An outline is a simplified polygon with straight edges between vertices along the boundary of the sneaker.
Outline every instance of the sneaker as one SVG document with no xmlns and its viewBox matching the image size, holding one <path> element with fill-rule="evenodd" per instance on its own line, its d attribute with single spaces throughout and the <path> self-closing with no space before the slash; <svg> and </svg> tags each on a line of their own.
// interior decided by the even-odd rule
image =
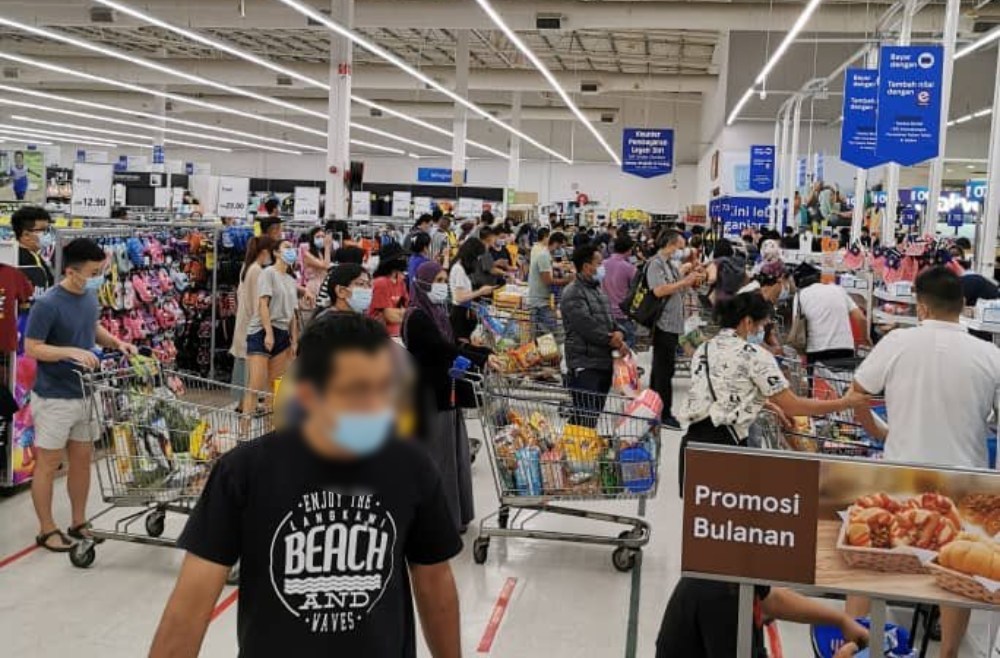
<svg viewBox="0 0 1000 658">
<path fill-rule="evenodd" d="M 680 430 L 681 426 L 680 422 L 674 417 L 672 415 L 663 419 L 663 425 L 667 428 L 674 430 Z"/>
</svg>

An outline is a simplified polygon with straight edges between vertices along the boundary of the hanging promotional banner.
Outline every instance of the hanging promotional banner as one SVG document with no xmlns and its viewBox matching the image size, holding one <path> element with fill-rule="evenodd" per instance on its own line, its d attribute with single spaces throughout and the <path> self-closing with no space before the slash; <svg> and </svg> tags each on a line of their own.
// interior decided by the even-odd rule
<svg viewBox="0 0 1000 658">
<path fill-rule="evenodd" d="M 673 150 L 674 134 L 672 129 L 627 128 L 623 130 L 622 147 L 622 171 L 643 178 L 651 178 L 663 175 L 670 174 L 673 170 Z"/>
<path fill-rule="evenodd" d="M 746 164 L 737 164 L 733 166 L 733 179 L 734 183 L 731 192 L 740 193 L 751 191 L 750 182 L 750 166 Z"/>
<path fill-rule="evenodd" d="M 903 226 L 912 226 L 916 225 L 917 215 L 916 209 L 908 205 L 900 208 L 899 217 L 900 221 Z"/>
<path fill-rule="evenodd" d="M 965 215 L 964 210 L 961 206 L 955 206 L 948 211 L 946 220 L 948 227 L 957 228 L 964 226 Z"/>
<path fill-rule="evenodd" d="M 351 195 L 352 215 L 353 218 L 367 219 L 371 217 L 371 193 L 367 191 L 352 191 Z"/>
<path fill-rule="evenodd" d="M 409 218 L 412 195 L 410 191 L 401 191 L 395 190 L 392 195 L 392 216 L 396 218 Z"/>
<path fill-rule="evenodd" d="M 294 189 L 294 209 L 293 216 L 295 220 L 317 220 L 319 217 L 320 193 L 320 188 L 316 187 L 302 187 L 296 186 Z"/>
<path fill-rule="evenodd" d="M 752 197 L 723 197 L 716 200 L 715 213 L 714 217 L 722 222 L 725 233 L 729 235 L 739 235 L 744 228 L 759 228 L 769 223 L 769 216 L 770 200 L 766 198 Z M 710 202 L 710 212 L 713 210 Z"/>
<path fill-rule="evenodd" d="M 152 160 L 153 164 L 163 164 L 165 160 L 164 148 L 162 144 L 154 144 L 152 152 Z"/>
<path fill-rule="evenodd" d="M 452 184 L 452 170 L 448 168 L 441 168 L 419 167 L 417 171 L 417 182 L 446 184 L 448 185 Z M 467 170 L 465 173 L 465 179 L 467 182 Z"/>
<path fill-rule="evenodd" d="M 804 156 L 797 160 L 797 185 L 800 189 L 805 186 L 807 182 L 807 160 Z"/>
<path fill-rule="evenodd" d="M 939 139 L 943 53 L 942 46 L 884 46 L 880 51 L 879 86 L 877 121 L 877 151 L 880 158 L 906 166 L 911 166 L 937 156 L 939 152 Z"/>
<path fill-rule="evenodd" d="M 240 177 L 219 176 L 216 212 L 218 216 L 246 219 L 249 207 L 249 178 Z"/>
<path fill-rule="evenodd" d="M 966 183 L 965 194 L 967 200 L 982 204 L 985 202 L 986 195 L 987 181 L 983 180 L 971 180 Z"/>
<path fill-rule="evenodd" d="M 888 196 L 887 192 L 883 190 L 876 190 L 871 193 L 872 197 L 873 204 L 879 208 L 884 208 L 887 202 Z"/>
<path fill-rule="evenodd" d="M 110 218 L 112 202 L 111 204 L 114 170 L 113 165 L 93 163 L 75 163 L 73 169 L 73 180 L 71 202 L 71 215 L 89 218 Z"/>
<path fill-rule="evenodd" d="M 749 189 L 758 192 L 768 192 L 774 188 L 775 174 L 775 149 L 773 145 L 751 145 L 750 153 Z"/>
<path fill-rule="evenodd" d="M 825 156 L 823 151 L 819 151 L 814 154 L 814 180 L 819 181 L 825 181 Z"/>
<path fill-rule="evenodd" d="M 845 71 L 843 118 L 841 133 L 840 160 L 866 170 L 884 164 L 887 160 L 877 154 L 877 120 L 879 83 L 878 70 L 850 68 Z"/>
</svg>

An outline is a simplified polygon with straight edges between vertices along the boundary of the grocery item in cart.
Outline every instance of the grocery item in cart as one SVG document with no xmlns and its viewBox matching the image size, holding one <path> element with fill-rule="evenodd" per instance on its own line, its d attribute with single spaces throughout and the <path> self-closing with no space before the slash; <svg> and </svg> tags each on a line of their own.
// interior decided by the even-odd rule
<svg viewBox="0 0 1000 658">
<path fill-rule="evenodd" d="M 637 444 L 622 449 L 619 456 L 622 486 L 629 492 L 635 494 L 643 493 L 652 489 L 656 482 L 655 463 L 653 455 L 642 445 Z"/>
<path fill-rule="evenodd" d="M 596 429 L 568 423 L 564 428 L 560 444 L 567 457 L 568 467 L 571 474 L 578 475 L 595 475 L 598 471 L 598 463 L 601 457 L 605 442 L 598 436 Z"/>
<path fill-rule="evenodd" d="M 557 493 L 565 489 L 567 485 L 567 477 L 565 461 L 565 455 L 557 448 L 544 452 L 541 456 L 542 479 L 543 489 L 545 493 Z"/>
<path fill-rule="evenodd" d="M 535 446 L 529 446 L 516 449 L 516 459 L 515 482 L 519 495 L 536 496 L 541 495 L 543 483 L 540 450 Z"/>
</svg>

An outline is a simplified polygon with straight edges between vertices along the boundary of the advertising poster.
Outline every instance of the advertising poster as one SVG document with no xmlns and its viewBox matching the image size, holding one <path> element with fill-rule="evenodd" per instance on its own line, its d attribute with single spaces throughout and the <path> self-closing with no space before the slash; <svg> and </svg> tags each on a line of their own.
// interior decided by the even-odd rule
<svg viewBox="0 0 1000 658">
<path fill-rule="evenodd" d="M 21 150 L 0 150 L 0 202 L 13 201 L 21 201 L 38 204 L 45 204 L 45 160 L 44 155 L 41 151 L 30 149 Z"/>
<path fill-rule="evenodd" d="M 775 176 L 775 147 L 771 145 L 752 145 L 750 149 L 749 188 L 756 192 L 768 192 L 774 188 Z"/>
<path fill-rule="evenodd" d="M 908 167 L 938 156 L 939 142 L 943 50 L 941 46 L 917 46 L 887 46 L 880 49 L 879 86 L 877 121 L 877 150 L 879 158 Z"/>
<path fill-rule="evenodd" d="M 768 198 L 756 197 L 731 197 L 727 196 L 714 200 L 710 205 L 710 212 L 712 217 L 722 222 L 725 234 L 730 235 L 739 235 L 743 229 L 750 227 L 759 228 L 768 224 L 770 219 L 769 214 L 770 203 Z"/>
<path fill-rule="evenodd" d="M 34 438 L 34 425 L 30 401 L 31 391 L 35 382 L 37 370 L 37 362 L 24 354 L 23 339 L 18 341 L 17 357 L 15 363 L 13 394 L 18 408 L 12 419 L 12 444 L 10 453 L 12 457 L 10 483 L 16 485 L 29 481 L 32 476 L 37 455 Z M 26 329 L 28 312 L 19 313 L 17 323 L 19 336 L 23 336 Z"/>
<path fill-rule="evenodd" d="M 672 129 L 626 128 L 623 131 L 622 162 L 622 171 L 643 178 L 651 178 L 663 175 L 670 174 L 673 170 L 673 153 L 674 133 Z"/>
<path fill-rule="evenodd" d="M 683 531 L 682 569 L 686 574 L 720 576 L 743 582 L 802 584 L 831 592 L 868 595 L 884 599 L 920 601 L 986 608 L 1000 606 L 1000 563 L 993 558 L 1000 553 L 1000 472 L 925 468 L 813 454 L 727 449 L 698 448 L 687 451 Z"/>
<path fill-rule="evenodd" d="M 877 123 L 879 80 L 877 70 L 852 68 L 845 71 L 845 80 L 840 155 L 842 161 L 863 169 L 868 169 L 887 162 L 877 154 Z"/>
</svg>

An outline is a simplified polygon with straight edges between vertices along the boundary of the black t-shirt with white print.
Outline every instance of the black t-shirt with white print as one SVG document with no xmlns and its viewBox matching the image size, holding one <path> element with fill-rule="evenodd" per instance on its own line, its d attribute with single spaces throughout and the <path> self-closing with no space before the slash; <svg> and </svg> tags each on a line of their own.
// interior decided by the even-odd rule
<svg viewBox="0 0 1000 658">
<path fill-rule="evenodd" d="M 330 461 L 312 452 L 298 430 L 289 430 L 247 442 L 221 458 L 212 473 L 178 544 L 199 557 L 223 565 L 241 564 L 238 616 L 238 638 L 241 658 L 288 656 L 363 656 L 367 658 L 410 658 L 415 656 L 415 627 L 407 564 L 439 564 L 461 551 L 462 543 L 449 514 L 438 471 L 419 445 L 393 440 L 373 456 L 353 461 Z"/>
</svg>

